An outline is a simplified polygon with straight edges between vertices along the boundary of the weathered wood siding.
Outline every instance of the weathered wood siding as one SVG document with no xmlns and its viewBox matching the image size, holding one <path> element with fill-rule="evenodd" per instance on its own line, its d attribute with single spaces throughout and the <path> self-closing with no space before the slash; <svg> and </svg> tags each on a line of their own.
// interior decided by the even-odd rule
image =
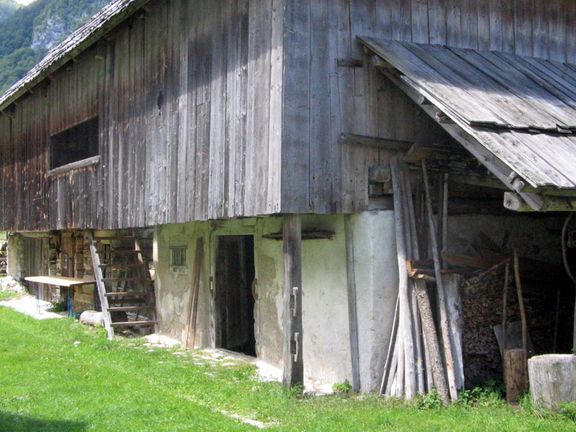
<svg viewBox="0 0 576 432">
<path fill-rule="evenodd" d="M 424 135 L 441 136 L 438 128 L 406 97 L 388 81 L 374 73 L 370 67 L 337 67 L 337 59 L 363 59 L 363 53 L 355 38 L 359 35 L 484 50 L 495 50 L 576 63 L 576 2 L 572 0 L 291 0 L 286 2 L 284 52 L 285 60 L 282 195 L 282 210 L 286 212 L 350 212 L 364 209 L 367 204 L 367 165 L 376 163 L 386 156 L 381 152 L 340 145 L 337 139 L 342 132 L 413 141 Z"/>
<path fill-rule="evenodd" d="M 12 112 L 0 116 L 0 219 L 2 228 L 12 230 L 43 230 L 74 227 L 115 228 L 272 213 L 280 210 L 282 67 L 283 9 L 282 0 L 153 0 L 147 6 L 94 46 L 19 101 Z M 100 122 L 100 164 L 48 178 L 48 137 L 96 115 Z"/>
</svg>

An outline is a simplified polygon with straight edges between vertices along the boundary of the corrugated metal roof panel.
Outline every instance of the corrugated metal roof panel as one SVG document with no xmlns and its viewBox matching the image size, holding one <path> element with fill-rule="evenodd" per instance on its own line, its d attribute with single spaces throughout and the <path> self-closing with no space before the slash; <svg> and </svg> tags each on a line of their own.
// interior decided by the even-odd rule
<svg viewBox="0 0 576 432">
<path fill-rule="evenodd" d="M 404 82 L 440 109 L 468 134 L 505 164 L 535 187 L 576 188 L 576 68 L 571 65 L 495 52 L 483 52 L 467 49 L 459 49 L 369 38 L 361 38 L 362 42 L 379 57 L 399 71 Z"/>
</svg>

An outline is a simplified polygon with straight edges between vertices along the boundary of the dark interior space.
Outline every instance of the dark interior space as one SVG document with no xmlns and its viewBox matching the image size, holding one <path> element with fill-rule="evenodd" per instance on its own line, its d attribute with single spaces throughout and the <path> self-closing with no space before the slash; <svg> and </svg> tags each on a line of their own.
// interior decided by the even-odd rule
<svg viewBox="0 0 576 432">
<path fill-rule="evenodd" d="M 255 302 L 252 290 L 255 275 L 254 258 L 254 241 L 252 236 L 220 236 L 218 240 L 216 263 L 216 303 L 217 325 L 217 347 L 222 348 L 252 356 L 256 356 L 254 328 L 254 306 Z"/>
<path fill-rule="evenodd" d="M 95 117 L 50 137 L 50 143 L 51 151 L 50 168 L 52 169 L 89 158 L 98 155 L 99 150 L 98 147 L 99 125 L 98 117 Z"/>
</svg>

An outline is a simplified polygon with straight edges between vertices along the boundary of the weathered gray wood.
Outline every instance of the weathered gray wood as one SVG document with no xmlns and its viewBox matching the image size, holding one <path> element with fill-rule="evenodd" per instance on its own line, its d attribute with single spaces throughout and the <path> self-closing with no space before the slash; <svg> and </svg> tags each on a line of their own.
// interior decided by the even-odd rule
<svg viewBox="0 0 576 432">
<path fill-rule="evenodd" d="M 350 215 L 345 215 L 345 222 L 347 271 L 348 317 L 349 321 L 350 345 L 351 364 L 352 376 L 352 389 L 356 392 L 360 391 L 361 386 L 360 377 L 360 368 L 359 363 L 360 359 L 358 325 L 357 296 L 355 266 L 355 261 L 354 240 Z"/>
<path fill-rule="evenodd" d="M 193 349 L 195 348 L 196 332 L 198 309 L 198 303 L 200 288 L 201 275 L 204 264 L 204 242 L 202 237 L 199 237 L 196 242 L 195 249 L 195 255 L 192 278 L 192 282 L 189 297 L 189 302 L 187 310 L 187 317 L 184 329 L 184 346 Z"/>
<path fill-rule="evenodd" d="M 440 328 L 444 350 L 444 355 L 449 389 L 451 400 L 454 401 L 458 399 L 458 393 L 456 385 L 454 357 L 450 334 L 451 332 L 451 325 L 447 311 L 446 291 L 443 282 L 441 271 L 440 252 L 436 235 L 436 231 L 434 219 L 432 211 L 432 204 L 429 187 L 428 174 L 425 159 L 422 163 L 422 168 L 428 226 L 435 271 L 438 299 L 440 314 Z"/>
<path fill-rule="evenodd" d="M 111 318 L 108 309 L 108 300 L 106 296 L 106 289 L 103 280 L 102 271 L 100 265 L 100 260 L 97 251 L 95 242 L 92 233 L 88 231 L 87 236 L 92 262 L 94 274 L 100 302 L 104 324 L 107 334 L 108 339 L 110 340 L 114 339 L 114 330 L 111 325 Z"/>
<path fill-rule="evenodd" d="M 399 302 L 400 306 L 399 313 L 400 319 L 399 336 L 403 344 L 404 352 L 399 363 L 405 367 L 405 388 L 402 389 L 402 393 L 407 399 L 411 399 L 417 394 L 416 367 L 414 353 L 414 341 L 412 329 L 413 320 L 412 311 L 410 304 L 410 292 L 408 276 L 406 264 L 407 256 L 407 243 L 411 241 L 410 238 L 405 236 L 406 230 L 408 229 L 403 210 L 403 200 L 407 199 L 403 185 L 402 174 L 396 157 L 392 157 L 390 163 L 394 195 L 394 215 L 397 251 L 399 278 Z"/>
<path fill-rule="evenodd" d="M 542 197 L 542 207 L 537 211 L 544 212 L 573 212 L 576 208 L 576 199 L 568 197 Z M 512 192 L 504 192 L 503 204 L 506 209 L 518 212 L 534 212 L 535 210 L 526 203 L 519 194 Z"/>
<path fill-rule="evenodd" d="M 456 274 L 447 274 L 443 276 L 444 286 L 446 290 L 447 314 L 451 325 L 450 332 L 451 342 L 454 360 L 455 380 L 457 389 L 463 389 L 465 386 L 464 365 L 462 339 L 462 316 L 461 312 L 462 308 L 459 289 L 460 289 L 460 275 Z"/>
<path fill-rule="evenodd" d="M 528 366 L 530 386 L 530 392 L 534 405 L 540 408 L 552 409 L 556 409 L 560 408 L 562 404 L 574 402 L 576 399 L 576 357 L 573 355 L 566 355 L 552 354 L 532 357 L 528 362 Z"/>
<path fill-rule="evenodd" d="M 423 333 L 425 340 L 430 361 L 429 368 L 431 369 L 434 383 L 440 397 L 444 404 L 450 403 L 450 394 L 440 351 L 439 340 L 434 321 L 430 299 L 427 291 L 425 282 L 419 281 L 414 286 L 415 293 L 422 322 Z"/>
<path fill-rule="evenodd" d="M 283 379 L 283 385 L 290 387 L 303 385 L 304 374 L 303 351 L 302 304 L 302 273 L 301 224 L 300 215 L 284 215 L 283 232 L 284 238 L 283 242 L 284 276 L 284 303 L 283 320 L 284 324 Z"/>
</svg>

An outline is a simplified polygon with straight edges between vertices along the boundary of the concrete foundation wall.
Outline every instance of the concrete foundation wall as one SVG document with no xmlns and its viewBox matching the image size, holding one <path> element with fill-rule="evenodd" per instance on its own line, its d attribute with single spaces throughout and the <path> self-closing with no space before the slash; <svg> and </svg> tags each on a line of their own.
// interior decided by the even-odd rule
<svg viewBox="0 0 576 432">
<path fill-rule="evenodd" d="M 281 241 L 262 238 L 267 234 L 280 232 L 282 228 L 282 217 L 261 218 L 162 226 L 157 228 L 155 236 L 155 251 L 159 332 L 183 341 L 191 283 L 195 241 L 201 235 L 205 241 L 205 263 L 199 300 L 197 347 L 214 347 L 215 339 L 213 298 L 210 289 L 218 275 L 214 274 L 215 249 L 219 235 L 254 235 L 256 287 L 255 322 L 256 351 L 259 358 L 281 368 L 283 345 L 282 318 L 283 258 Z M 331 216 L 303 216 L 303 230 L 315 229 L 335 232 L 333 240 L 303 240 L 303 311 L 305 376 L 319 385 L 351 380 L 345 233 L 343 215 Z M 357 287 L 360 343 L 360 361 L 362 389 L 368 391 L 376 389 L 380 380 L 395 306 L 397 289 L 397 269 L 393 214 L 389 211 L 363 213 L 352 217 Z M 170 244 L 187 245 L 187 272 L 174 272 L 170 267 Z"/>
</svg>

